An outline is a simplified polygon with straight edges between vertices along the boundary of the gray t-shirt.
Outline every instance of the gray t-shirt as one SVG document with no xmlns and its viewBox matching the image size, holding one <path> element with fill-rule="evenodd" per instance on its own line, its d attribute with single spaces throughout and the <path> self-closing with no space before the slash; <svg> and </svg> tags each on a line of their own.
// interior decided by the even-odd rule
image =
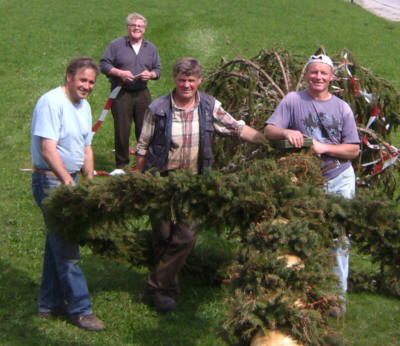
<svg viewBox="0 0 400 346">
<path fill-rule="evenodd" d="M 91 129 L 92 121 L 91 109 L 89 103 L 83 98 L 79 104 L 73 104 L 60 86 L 42 95 L 36 105 L 34 110 L 32 122 L 32 148 L 31 146 L 32 159 L 34 166 L 40 169 L 46 170 L 50 169 L 42 155 L 41 137 L 57 141 L 57 149 L 63 161 L 66 168 L 70 173 L 74 173 L 80 170 L 84 163 L 84 152 L 86 147 L 91 145 L 92 137 L 92 133 Z"/>
<path fill-rule="evenodd" d="M 285 96 L 275 111 L 266 123 L 282 128 L 288 129 L 297 130 L 306 135 L 323 143 L 336 144 L 348 143 L 349 144 L 356 144 L 360 143 L 357 128 L 352 110 L 348 104 L 334 95 L 328 100 L 324 101 L 314 100 L 309 94 L 307 90 L 297 92 L 291 92 Z M 338 160 L 327 155 L 321 155 L 324 175 L 328 180 L 334 178 L 351 165 L 350 160 Z M 334 162 L 339 163 L 335 168 Z M 326 170 L 328 166 L 333 168 Z"/>
</svg>

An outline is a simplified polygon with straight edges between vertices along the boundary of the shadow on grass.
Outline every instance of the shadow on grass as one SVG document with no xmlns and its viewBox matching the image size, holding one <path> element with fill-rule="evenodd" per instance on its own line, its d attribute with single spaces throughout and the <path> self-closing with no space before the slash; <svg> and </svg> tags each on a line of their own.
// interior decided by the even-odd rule
<svg viewBox="0 0 400 346">
<path fill-rule="evenodd" d="M 189 345 L 196 344 L 223 345 L 223 341 L 218 341 L 216 336 L 224 315 L 223 294 L 222 289 L 217 285 L 209 284 L 197 279 L 193 274 L 187 273 L 181 276 L 181 284 L 182 294 L 176 311 L 168 314 L 158 314 L 154 308 L 148 306 L 142 302 L 142 298 L 148 272 L 146 268 L 132 267 L 128 264 L 115 262 L 109 259 L 96 256 L 91 256 L 83 259 L 82 268 L 85 273 L 94 303 L 94 311 L 99 313 L 106 323 L 107 327 L 106 333 L 119 333 L 118 342 L 139 345 Z M 122 298 L 128 293 L 128 299 Z M 200 343 L 195 342 L 200 339 Z"/>
<path fill-rule="evenodd" d="M 224 320 L 224 313 L 227 308 L 224 304 L 223 290 L 219 287 L 205 284 L 198 285 L 195 278 L 187 274 L 181 281 L 181 285 L 182 293 L 177 305 L 177 309 L 173 312 L 166 314 L 157 314 L 153 308 L 146 308 L 145 313 L 137 318 L 143 318 L 146 322 L 131 328 L 130 337 L 126 342 L 142 345 L 227 345 L 218 335 L 222 324 Z"/>
<path fill-rule="evenodd" d="M 94 254 L 94 255 L 82 257 L 80 265 L 85 275 L 88 283 L 90 295 L 100 294 L 105 291 L 114 291 L 127 292 L 132 296 L 135 301 L 137 295 L 141 295 L 145 286 L 146 274 L 147 270 L 144 268 L 133 267 L 127 263 L 115 261 L 106 257 Z"/>
<path fill-rule="evenodd" d="M 71 341 L 67 342 L 49 337 L 45 327 L 41 328 L 39 322 L 47 323 L 48 321 L 42 320 L 37 317 L 37 297 L 39 290 L 38 284 L 32 280 L 23 272 L 10 266 L 6 261 L 0 259 L 0 326 L 1 344 L 14 345 L 79 345 L 79 343 Z"/>
<path fill-rule="evenodd" d="M 83 331 L 62 320 L 45 320 L 37 317 L 37 300 L 40 284 L 31 279 L 28 273 L 12 267 L 7 261 L 0 260 L 0 327 L 1 343 L 16 345 L 52 345 L 115 344 L 158 345 L 186 345 L 195 344 L 198 339 L 201 344 L 224 344 L 216 341 L 216 329 L 223 318 L 222 290 L 215 286 L 199 283 L 193 275 L 185 274 L 181 282 L 182 296 L 175 312 L 161 316 L 141 301 L 148 271 L 146 268 L 139 268 L 94 255 L 86 255 L 84 249 L 81 264 L 87 280 L 95 313 L 106 322 L 107 330 L 101 333 L 91 333 Z"/>
</svg>

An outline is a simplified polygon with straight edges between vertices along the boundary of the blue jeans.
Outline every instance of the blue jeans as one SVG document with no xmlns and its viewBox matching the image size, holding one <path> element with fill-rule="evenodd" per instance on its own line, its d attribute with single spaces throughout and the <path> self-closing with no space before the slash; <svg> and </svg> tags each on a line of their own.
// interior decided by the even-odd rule
<svg viewBox="0 0 400 346">
<path fill-rule="evenodd" d="M 334 271 L 338 278 L 344 294 L 347 292 L 347 284 L 349 269 L 349 262 L 350 242 L 347 236 L 344 236 L 342 240 L 334 239 L 336 246 L 332 249 L 336 257 L 336 266 L 334 267 Z M 355 184 L 356 182 L 354 170 L 352 166 L 351 166 L 336 177 L 328 181 L 325 185 L 325 191 L 330 194 L 337 194 L 349 199 L 353 199 L 355 196 Z"/>
<path fill-rule="evenodd" d="M 39 207 L 41 208 L 48 231 L 46 239 L 43 269 L 39 300 L 39 312 L 48 312 L 59 309 L 67 309 L 68 313 L 72 315 L 88 315 L 92 313 L 92 306 L 85 277 L 78 264 L 80 258 L 79 245 L 65 240 L 60 236 L 52 231 L 46 216 L 46 213 L 42 203 L 51 191 L 56 189 L 62 183 L 54 176 L 34 172 L 32 176 L 32 189 L 34 198 Z M 79 182 L 76 176 L 75 183 Z"/>
</svg>

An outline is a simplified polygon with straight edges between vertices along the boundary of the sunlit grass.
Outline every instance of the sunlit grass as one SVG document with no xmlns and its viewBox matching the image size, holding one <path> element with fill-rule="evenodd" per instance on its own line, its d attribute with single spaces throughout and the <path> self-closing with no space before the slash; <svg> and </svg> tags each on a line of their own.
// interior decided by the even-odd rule
<svg viewBox="0 0 400 346">
<path fill-rule="evenodd" d="M 1 115 L 0 120 L 1 183 L 0 214 L 0 344 L 9 345 L 222 345 L 223 341 L 216 335 L 226 310 L 222 287 L 199 284 L 195 277 L 185 276 L 182 281 L 182 298 L 175 313 L 160 316 L 141 302 L 147 270 L 95 256 L 85 247 L 82 252 L 82 267 L 87 277 L 95 311 L 107 323 L 107 331 L 100 333 L 90 333 L 80 330 L 64 321 L 43 321 L 36 317 L 38 292 L 41 274 L 45 227 L 40 212 L 32 198 L 29 173 L 19 170 L 31 167 L 30 148 L 30 121 L 35 102 L 44 92 L 63 83 L 66 65 L 73 56 L 88 55 L 99 60 L 110 40 L 125 34 L 124 19 L 129 12 L 138 11 L 150 20 L 146 37 L 156 44 L 161 55 L 163 74 L 161 80 L 149 83 L 154 98 L 169 92 L 173 87 L 171 70 L 175 61 L 182 56 L 193 56 L 203 62 L 206 70 L 219 62 L 222 56 L 231 59 L 240 55 L 252 57 L 261 49 L 279 45 L 305 57 L 314 52 L 320 45 L 324 45 L 328 52 L 336 54 L 345 47 L 352 51 L 361 63 L 400 87 L 400 47 L 396 43 L 400 33 L 400 24 L 387 22 L 346 1 L 336 0 L 231 0 L 190 2 L 182 0 L 97 1 L 25 0 L 18 1 L 2 0 L 0 6 L 2 17 L 0 24 L 1 45 L 0 82 Z M 400 338 L 399 325 L 399 301 L 391 298 L 364 294 L 350 294 L 349 299 L 349 312 L 345 321 L 338 324 L 349 344 L 364 345 L 395 345 Z M 110 114 L 96 135 L 93 144 L 96 160 L 96 169 L 110 171 L 114 166 L 112 118 Z M 110 90 L 107 78 L 100 76 L 93 94 L 89 97 L 95 122 L 105 105 Z"/>
</svg>

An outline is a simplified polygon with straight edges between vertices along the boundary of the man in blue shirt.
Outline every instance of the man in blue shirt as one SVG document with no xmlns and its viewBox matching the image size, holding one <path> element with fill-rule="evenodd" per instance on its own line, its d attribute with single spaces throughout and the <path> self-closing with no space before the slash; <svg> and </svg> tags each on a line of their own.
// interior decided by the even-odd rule
<svg viewBox="0 0 400 346">
<path fill-rule="evenodd" d="M 49 191 L 56 189 L 60 185 L 77 185 L 80 170 L 89 179 L 93 178 L 94 163 L 91 142 L 92 138 L 91 125 L 92 118 L 90 106 L 85 99 L 93 90 L 99 71 L 97 64 L 91 58 L 79 57 L 71 61 L 66 71 L 65 84 L 47 92 L 39 99 L 34 110 L 32 122 L 32 158 L 34 166 L 34 171 L 32 177 L 32 190 L 36 202 L 43 212 L 45 222 L 48 229 L 46 240 L 42 278 L 39 301 L 39 316 L 45 318 L 53 318 L 62 315 L 68 315 L 71 322 L 79 327 L 89 330 L 99 331 L 105 328 L 104 323 L 93 314 L 91 302 L 85 277 L 78 264 L 80 257 L 78 244 L 66 240 L 52 231 L 51 226 L 47 220 L 45 208 L 42 201 L 48 196 Z"/>
</svg>

